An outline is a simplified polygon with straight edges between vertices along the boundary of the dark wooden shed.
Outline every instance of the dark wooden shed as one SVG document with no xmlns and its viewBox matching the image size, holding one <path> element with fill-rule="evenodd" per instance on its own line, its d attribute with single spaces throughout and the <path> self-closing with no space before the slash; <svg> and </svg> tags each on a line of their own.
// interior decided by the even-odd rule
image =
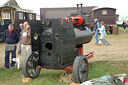
<svg viewBox="0 0 128 85">
<path fill-rule="evenodd" d="M 112 28 L 116 23 L 115 17 L 116 9 L 114 8 L 105 7 L 101 8 L 98 8 L 94 10 L 93 10 L 89 13 L 90 19 L 90 26 L 93 27 L 94 27 L 94 19 L 98 19 L 99 22 L 102 21 L 104 22 L 106 26 L 106 30 L 112 30 Z"/>
<path fill-rule="evenodd" d="M 77 7 L 69 7 L 65 8 L 40 8 L 40 19 L 43 20 L 55 18 L 63 18 L 69 16 L 70 16 L 71 13 L 75 13 L 77 11 Z M 97 6 L 86 6 L 88 7 L 83 7 L 83 12 L 88 14 L 89 13 L 91 12 L 89 11 L 93 11 L 91 10 Z"/>
</svg>

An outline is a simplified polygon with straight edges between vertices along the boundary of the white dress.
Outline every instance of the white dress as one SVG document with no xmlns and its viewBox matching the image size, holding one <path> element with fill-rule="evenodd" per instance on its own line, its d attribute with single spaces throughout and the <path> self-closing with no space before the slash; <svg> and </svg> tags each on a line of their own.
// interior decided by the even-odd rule
<svg viewBox="0 0 128 85">
<path fill-rule="evenodd" d="M 101 33 L 100 39 L 103 39 L 107 36 L 104 24 L 103 26 L 100 26 L 102 27 L 98 30 L 101 32 L 98 33 Z"/>
<path fill-rule="evenodd" d="M 105 39 L 106 35 L 107 36 L 104 24 L 103 26 L 101 26 L 100 30 L 99 28 L 99 33 L 101 33 L 100 39 Z M 103 42 L 101 40 L 97 43 L 101 44 Z"/>
</svg>

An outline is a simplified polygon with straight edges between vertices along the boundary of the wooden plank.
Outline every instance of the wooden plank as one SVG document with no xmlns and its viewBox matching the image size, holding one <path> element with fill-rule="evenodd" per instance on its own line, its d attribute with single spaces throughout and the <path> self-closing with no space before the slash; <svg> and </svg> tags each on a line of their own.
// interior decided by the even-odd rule
<svg viewBox="0 0 128 85">
<path fill-rule="evenodd" d="M 32 80 L 33 79 L 24 77 L 22 80 L 23 83 L 26 83 L 32 81 Z"/>
</svg>

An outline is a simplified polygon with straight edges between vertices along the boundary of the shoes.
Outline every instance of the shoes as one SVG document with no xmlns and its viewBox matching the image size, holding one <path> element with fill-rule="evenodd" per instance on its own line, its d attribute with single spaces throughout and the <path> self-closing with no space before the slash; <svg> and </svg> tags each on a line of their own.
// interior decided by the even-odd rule
<svg viewBox="0 0 128 85">
<path fill-rule="evenodd" d="M 19 55 L 22 53 L 18 52 Z"/>
<path fill-rule="evenodd" d="M 12 68 L 16 68 L 14 67 L 9 67 Z"/>
<path fill-rule="evenodd" d="M 98 43 L 95 43 L 95 45 L 98 45 Z"/>
<path fill-rule="evenodd" d="M 4 66 L 3 70 L 9 70 L 9 68 L 5 67 Z"/>
<path fill-rule="evenodd" d="M 101 44 L 98 44 L 98 46 L 101 46 Z"/>
</svg>

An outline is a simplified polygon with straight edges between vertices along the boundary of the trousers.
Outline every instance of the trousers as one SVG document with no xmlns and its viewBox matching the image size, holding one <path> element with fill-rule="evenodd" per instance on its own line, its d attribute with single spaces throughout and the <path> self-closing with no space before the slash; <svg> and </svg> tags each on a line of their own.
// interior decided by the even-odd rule
<svg viewBox="0 0 128 85">
<path fill-rule="evenodd" d="M 14 58 L 16 58 L 16 49 L 17 47 L 16 44 L 13 51 L 5 51 L 5 67 L 9 68 L 9 60 L 10 52 L 12 54 L 11 59 L 11 63 L 10 66 L 13 67 L 15 66 L 15 62 L 13 61 L 12 60 Z"/>
</svg>

